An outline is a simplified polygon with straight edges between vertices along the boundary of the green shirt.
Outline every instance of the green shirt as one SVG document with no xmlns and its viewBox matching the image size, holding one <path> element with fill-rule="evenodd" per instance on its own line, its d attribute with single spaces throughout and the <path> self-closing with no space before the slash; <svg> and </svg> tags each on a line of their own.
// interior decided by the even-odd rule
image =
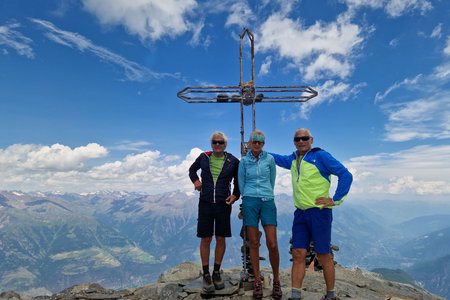
<svg viewBox="0 0 450 300">
<path fill-rule="evenodd" d="M 225 156 L 217 157 L 213 154 L 210 157 L 210 168 L 213 178 L 215 184 L 221 171 L 224 163 L 224 160 Z"/>
</svg>

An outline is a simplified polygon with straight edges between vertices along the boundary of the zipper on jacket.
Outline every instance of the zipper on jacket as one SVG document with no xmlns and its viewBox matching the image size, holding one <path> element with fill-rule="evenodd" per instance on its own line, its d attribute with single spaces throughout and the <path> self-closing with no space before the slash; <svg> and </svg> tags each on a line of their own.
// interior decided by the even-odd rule
<svg viewBox="0 0 450 300">
<path fill-rule="evenodd" d="M 216 203 L 216 184 L 218 180 L 219 180 L 220 174 L 221 174 L 227 157 L 226 156 L 225 151 L 224 154 L 224 161 L 222 165 L 222 167 L 218 175 L 217 180 L 215 183 L 213 177 L 213 203 Z M 210 156 L 208 156 L 209 162 L 209 167 L 212 178 L 213 176 L 211 171 L 211 167 Z M 214 153 L 210 154 L 213 155 L 214 155 Z"/>
<path fill-rule="evenodd" d="M 261 174 L 260 169 L 260 165 L 259 163 L 260 159 L 258 158 L 256 162 L 257 168 L 257 194 L 260 195 L 259 186 L 260 188 L 260 172 Z"/>
<path fill-rule="evenodd" d="M 310 150 L 304 154 L 300 160 L 300 163 L 297 164 L 297 170 L 298 174 L 297 181 L 298 183 L 301 175 L 301 171 L 300 173 L 301 166 L 303 162 L 303 161 L 306 156 L 311 150 Z M 296 161 L 298 161 L 298 157 L 297 155 Z"/>
</svg>

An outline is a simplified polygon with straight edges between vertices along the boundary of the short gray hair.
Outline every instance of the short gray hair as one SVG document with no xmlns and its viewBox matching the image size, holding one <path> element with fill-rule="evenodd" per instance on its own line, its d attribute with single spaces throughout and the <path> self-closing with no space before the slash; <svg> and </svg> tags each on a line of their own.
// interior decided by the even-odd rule
<svg viewBox="0 0 450 300">
<path fill-rule="evenodd" d="M 312 137 L 310 130 L 307 128 L 298 128 L 294 133 L 294 137 L 296 136 L 299 131 L 307 131 L 309 136 Z"/>
<path fill-rule="evenodd" d="M 210 138 L 210 142 L 211 141 L 213 140 L 214 136 L 221 136 L 224 140 L 226 144 L 228 140 L 228 139 L 226 135 L 224 135 L 226 134 L 220 131 L 216 131 L 214 132 L 213 132 Z"/>
</svg>

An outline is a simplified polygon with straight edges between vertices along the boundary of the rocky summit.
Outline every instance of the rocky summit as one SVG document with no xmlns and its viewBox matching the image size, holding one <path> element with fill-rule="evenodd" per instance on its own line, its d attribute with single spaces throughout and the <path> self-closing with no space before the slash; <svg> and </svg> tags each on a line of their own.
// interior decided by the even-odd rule
<svg viewBox="0 0 450 300">
<path fill-rule="evenodd" d="M 182 299 L 186 300 L 205 299 L 232 299 L 236 300 L 245 299 L 252 299 L 251 283 L 245 282 L 241 284 L 240 279 L 240 269 L 227 269 L 222 271 L 222 276 L 225 282 L 225 289 L 208 294 L 204 293 L 202 289 L 201 266 L 191 262 L 185 262 L 169 270 L 160 275 L 156 283 L 137 288 L 118 290 L 107 289 L 96 283 L 82 284 L 65 289 L 59 293 L 49 296 L 39 296 L 33 297 L 12 291 L 0 293 L 0 299 L 31 300 L 71 300 L 128 299 L 133 300 L 156 299 Z M 356 269 L 346 269 L 337 264 L 336 269 L 336 293 L 342 299 L 361 299 L 368 300 L 373 299 L 394 300 L 407 299 L 436 300 L 445 298 L 434 295 L 418 287 L 384 280 L 378 274 Z M 325 289 L 322 273 L 319 271 L 307 270 L 303 286 L 302 294 L 305 300 L 317 300 L 321 298 Z M 290 296 L 290 270 L 282 270 L 281 279 L 284 300 Z M 269 269 L 263 269 L 264 279 L 264 299 L 271 299 L 271 274 Z"/>
</svg>

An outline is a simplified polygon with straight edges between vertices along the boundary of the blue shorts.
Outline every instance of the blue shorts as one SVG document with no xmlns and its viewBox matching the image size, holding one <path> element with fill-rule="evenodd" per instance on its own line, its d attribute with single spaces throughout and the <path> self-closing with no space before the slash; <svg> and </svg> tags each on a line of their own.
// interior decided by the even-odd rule
<svg viewBox="0 0 450 300">
<path fill-rule="evenodd" d="M 331 241 L 331 228 L 333 216 L 332 215 L 332 209 L 326 208 L 322 209 L 318 208 L 309 208 L 311 209 L 304 210 L 296 209 L 292 228 L 292 241 L 293 249 L 303 248 L 308 250 L 311 239 L 314 242 L 315 252 L 319 254 L 323 254 L 330 253 Z"/>
<path fill-rule="evenodd" d="M 277 210 L 275 204 L 274 199 L 270 199 L 257 197 L 252 197 L 244 196 L 242 202 L 242 210 L 244 218 L 244 225 L 251 227 L 258 227 L 259 221 L 260 219 L 263 226 L 268 225 L 272 225 L 277 226 Z"/>
</svg>

